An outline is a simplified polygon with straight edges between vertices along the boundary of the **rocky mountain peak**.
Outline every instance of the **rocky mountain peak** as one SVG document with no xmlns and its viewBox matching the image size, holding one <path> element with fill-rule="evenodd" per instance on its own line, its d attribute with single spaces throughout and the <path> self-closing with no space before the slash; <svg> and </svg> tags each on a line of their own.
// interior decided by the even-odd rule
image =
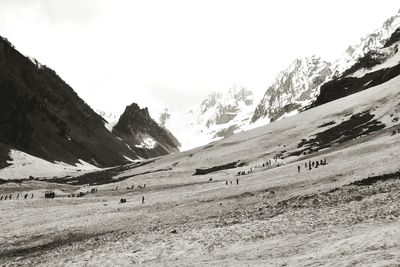
<svg viewBox="0 0 400 267">
<path fill-rule="evenodd" d="M 112 132 L 126 143 L 128 144 L 130 149 L 136 152 L 141 158 L 146 158 L 164 155 L 179 151 L 180 142 L 166 129 L 157 124 L 150 116 L 148 108 L 140 108 L 138 104 L 132 103 L 131 105 L 127 106 L 124 112 L 121 116 L 117 124 L 113 127 Z"/>
<path fill-rule="evenodd" d="M 392 34 L 396 29 L 400 27 L 400 11 L 398 13 L 386 20 L 381 27 L 369 34 L 360 39 L 358 43 L 351 45 L 347 48 L 345 52 L 339 59 L 335 61 L 333 69 L 336 75 L 337 76 L 354 65 L 360 58 L 364 56 L 371 51 L 380 49 L 384 46 L 387 40 Z"/>
<path fill-rule="evenodd" d="M 263 98 L 256 108 L 252 120 L 253 123 L 264 117 L 267 122 L 276 120 L 288 113 L 297 112 L 302 108 L 309 104 L 318 92 L 319 87 L 331 74 L 331 63 L 327 62 L 316 56 L 305 58 L 298 58 L 284 70 L 279 73 L 271 86 L 267 90 Z"/>
</svg>

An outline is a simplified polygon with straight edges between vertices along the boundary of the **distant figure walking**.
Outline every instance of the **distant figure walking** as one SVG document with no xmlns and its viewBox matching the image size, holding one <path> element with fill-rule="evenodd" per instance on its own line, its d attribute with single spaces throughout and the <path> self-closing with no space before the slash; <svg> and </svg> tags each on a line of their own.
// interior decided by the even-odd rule
<svg viewBox="0 0 400 267">
<path fill-rule="evenodd" d="M 305 164 L 305 168 L 307 168 L 307 161 Z"/>
<path fill-rule="evenodd" d="M 29 194 L 25 194 L 24 197 L 24 199 L 27 199 L 28 195 Z"/>
<path fill-rule="evenodd" d="M 118 186 L 116 186 L 115 191 L 119 190 L 118 189 Z"/>
<path fill-rule="evenodd" d="M 21 194 L 18 193 L 16 198 L 19 199 L 19 195 Z"/>
<path fill-rule="evenodd" d="M 146 203 L 145 202 L 144 196 L 142 196 L 142 204 Z"/>
<path fill-rule="evenodd" d="M 239 182 L 239 179 L 236 179 L 236 183 L 238 186 Z"/>
<path fill-rule="evenodd" d="M 31 199 L 34 197 L 34 194 L 32 192 Z"/>
<path fill-rule="evenodd" d="M 298 174 L 300 172 L 301 168 L 298 164 Z"/>
<path fill-rule="evenodd" d="M 226 180 L 226 185 L 228 185 L 228 180 Z"/>
<path fill-rule="evenodd" d="M 131 189 L 134 189 L 134 185 L 133 186 L 132 184 Z"/>
</svg>

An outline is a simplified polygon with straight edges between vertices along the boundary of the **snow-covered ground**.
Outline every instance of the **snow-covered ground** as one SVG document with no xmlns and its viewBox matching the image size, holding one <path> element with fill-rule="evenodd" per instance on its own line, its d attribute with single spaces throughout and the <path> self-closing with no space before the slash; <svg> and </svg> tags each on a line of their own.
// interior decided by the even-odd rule
<svg viewBox="0 0 400 267">
<path fill-rule="evenodd" d="M 27 179 L 31 176 L 38 178 L 64 177 L 67 176 L 76 176 L 81 175 L 86 172 L 91 172 L 100 169 L 82 160 L 78 161 L 81 162 L 74 165 L 70 165 L 63 162 L 57 162 L 53 163 L 31 155 L 24 152 L 12 149 L 9 155 L 11 159 L 8 163 L 12 165 L 5 168 L 0 169 L 0 179 L 6 180 L 15 179 Z"/>
<path fill-rule="evenodd" d="M 393 134 L 400 126 L 395 119 L 400 115 L 400 76 L 381 85 L 255 129 L 235 135 L 199 148 L 115 169 L 93 173 L 93 179 L 102 185 L 87 186 L 90 177 L 86 175 L 78 186 L 31 181 L 18 184 L 11 183 L 0 185 L 0 196 L 13 194 L 13 200 L 0 201 L 0 260 L 3 265 L 66 266 L 129 266 L 136 265 L 164 266 L 396 266 L 400 261 L 400 180 L 398 176 L 400 157 L 400 134 Z M 385 124 L 385 129 L 358 137 L 306 155 L 289 156 L 290 152 L 297 151 L 300 142 L 350 119 L 352 115 L 369 110 L 374 118 Z M 212 167 L 237 161 L 247 164 L 243 167 L 223 170 L 205 175 L 194 175 L 195 169 Z M 306 162 L 327 159 L 328 164 L 309 170 L 303 167 Z M 94 187 L 98 189 L 97 193 L 78 198 L 66 197 L 73 193 L 90 191 Z M 57 190 L 55 200 L 45 200 L 42 194 L 48 189 Z M 15 199 L 16 194 L 34 193 L 34 199 Z M 284 154 L 284 164 L 275 163 L 273 157 L 277 154 Z M 237 171 L 253 168 L 253 173 L 237 177 Z M 272 159 L 273 166 L 260 167 L 261 162 Z M 114 183 L 100 183 L 109 176 Z M 121 198 L 126 198 L 126 204 L 119 203 Z M 369 177 L 375 177 L 371 182 L 364 181 Z M 383 174 L 392 174 L 385 179 Z M 142 205 L 142 195 L 146 201 Z"/>
</svg>

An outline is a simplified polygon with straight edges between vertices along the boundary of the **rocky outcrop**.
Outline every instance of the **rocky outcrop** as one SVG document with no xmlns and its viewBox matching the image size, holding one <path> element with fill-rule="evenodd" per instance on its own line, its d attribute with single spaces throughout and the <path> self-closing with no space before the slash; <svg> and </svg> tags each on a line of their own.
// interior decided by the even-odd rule
<svg viewBox="0 0 400 267">
<path fill-rule="evenodd" d="M 127 106 L 124 112 L 121 116 L 117 124 L 113 128 L 111 132 L 128 144 L 129 148 L 141 157 L 143 158 L 147 158 L 165 155 L 179 151 L 180 143 L 166 128 L 160 126 L 151 118 L 147 108 L 141 109 L 135 102 L 129 106 Z"/>
</svg>

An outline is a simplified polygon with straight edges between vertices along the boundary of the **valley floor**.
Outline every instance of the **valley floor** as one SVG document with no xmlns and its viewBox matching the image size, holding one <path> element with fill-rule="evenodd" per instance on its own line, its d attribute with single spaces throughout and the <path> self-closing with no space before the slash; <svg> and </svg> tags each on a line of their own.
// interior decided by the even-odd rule
<svg viewBox="0 0 400 267">
<path fill-rule="evenodd" d="M 75 177 L 46 180 L 21 180 L 9 181 L 0 185 L 0 197 L 13 193 L 13 200 L 0 200 L 0 265 L 60 266 L 130 266 L 134 264 L 159 266 L 400 266 L 400 126 L 397 121 L 400 111 L 400 78 L 396 78 L 384 84 L 301 113 L 295 116 L 188 151 L 125 166 L 103 170 Z M 197 169 L 207 170 L 238 162 L 247 167 L 226 169 L 203 175 L 193 175 Z M 327 159 L 327 164 L 308 170 L 305 163 Z M 69 196 L 94 189 L 98 192 L 78 198 Z M 44 193 L 49 190 L 55 191 L 56 199 L 44 199 Z M 254 170 L 250 174 L 237 176 L 238 171 Z M 262 162 L 272 160 L 272 166 L 262 167 Z M 275 155 L 282 155 L 283 160 L 273 161 Z M 120 203 L 120 198 L 126 198 L 127 203 Z M 22 199 L 27 193 L 29 199 Z"/>
<path fill-rule="evenodd" d="M 27 191 L 35 195 L 33 199 L 0 201 L 0 261 L 2 265 L 60 266 L 67 265 L 109 266 L 138 264 L 191 266 L 195 265 L 228 266 L 318 266 L 322 265 L 339 266 L 397 266 L 400 262 L 400 208 L 399 139 L 385 134 L 362 144 L 335 150 L 280 167 L 262 168 L 249 175 L 236 177 L 236 170 L 227 170 L 203 176 L 192 176 L 187 172 L 177 169 L 132 177 L 117 183 L 97 186 L 99 192 L 79 198 L 68 198 L 66 194 L 92 188 L 31 181 L 16 185 L 6 184 L 1 186 L 2 192 Z M 297 174 L 297 164 L 322 158 L 328 158 L 328 165 L 310 171 L 303 169 Z M 57 188 L 57 198 L 50 200 L 43 199 L 43 190 L 51 187 Z M 125 189 L 132 184 L 144 183 L 148 184 L 145 189 Z M 127 198 L 127 203 L 119 203 L 121 197 Z M 141 196 L 145 196 L 145 204 L 141 203 Z"/>
</svg>

